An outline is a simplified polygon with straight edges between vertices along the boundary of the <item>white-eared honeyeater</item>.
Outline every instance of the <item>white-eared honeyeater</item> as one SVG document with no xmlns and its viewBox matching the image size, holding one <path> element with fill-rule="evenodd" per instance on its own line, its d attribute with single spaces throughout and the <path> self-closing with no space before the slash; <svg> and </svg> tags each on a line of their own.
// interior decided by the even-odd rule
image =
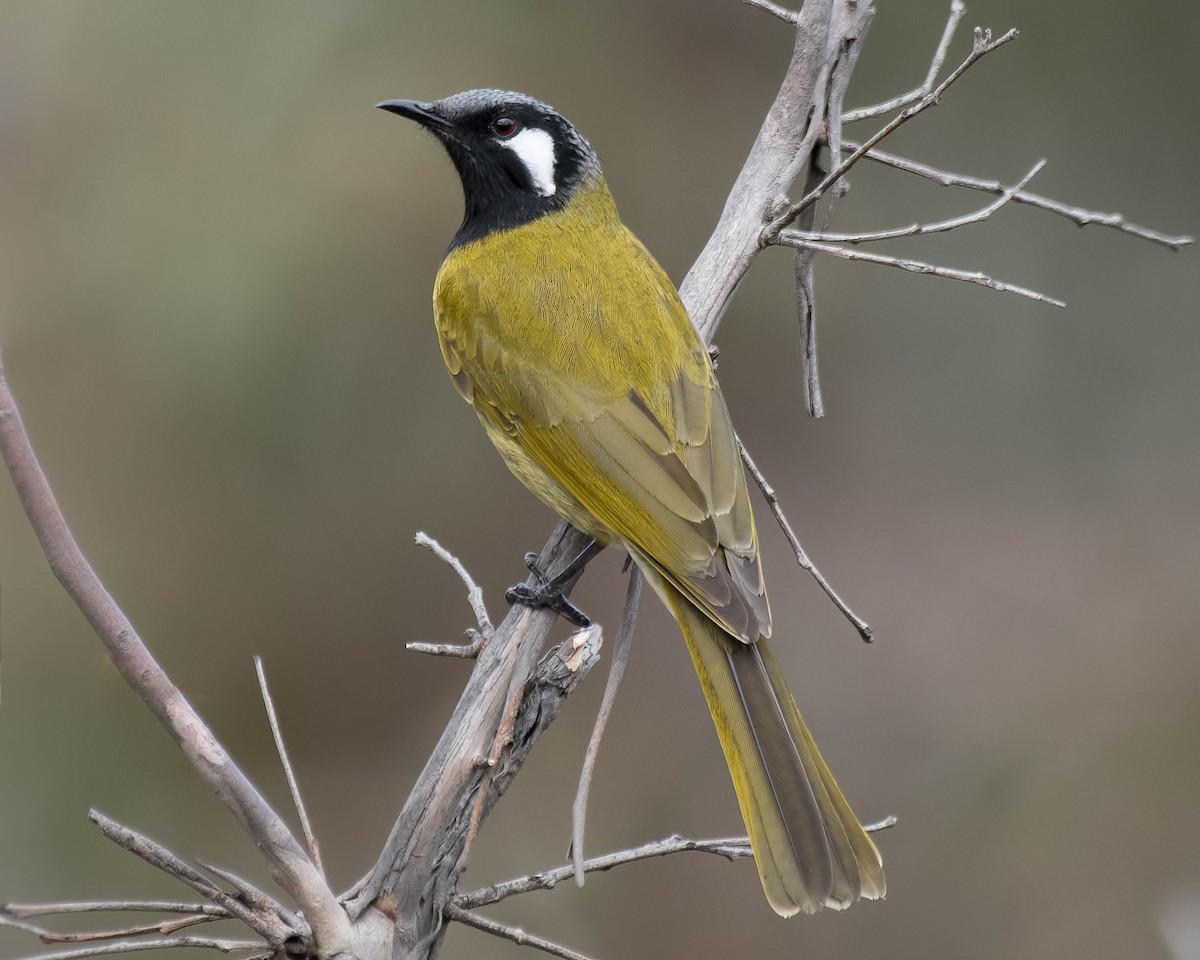
<svg viewBox="0 0 1200 960">
<path fill-rule="evenodd" d="M 772 628 L 752 510 L 733 428 L 709 358 L 668 276 L 620 220 L 592 147 L 565 118 L 544 103 L 514 92 L 476 89 L 433 102 L 387 100 L 378 106 L 418 122 L 442 143 L 461 177 L 466 213 L 437 274 L 434 295 L 436 329 L 448 372 L 512 472 L 537 496 L 596 542 L 625 548 L 679 623 L 695 666 L 730 770 L 768 902 L 782 916 L 884 896 L 885 885 L 880 856 L 844 798 L 801 718 L 767 641 Z"/>
</svg>

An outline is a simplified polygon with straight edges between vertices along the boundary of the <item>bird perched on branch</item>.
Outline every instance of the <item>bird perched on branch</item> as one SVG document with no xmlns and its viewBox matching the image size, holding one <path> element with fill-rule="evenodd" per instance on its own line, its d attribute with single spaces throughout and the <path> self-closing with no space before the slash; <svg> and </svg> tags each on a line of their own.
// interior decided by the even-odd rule
<svg viewBox="0 0 1200 960">
<path fill-rule="evenodd" d="M 614 544 L 627 551 L 681 626 L 722 745 L 768 901 L 783 916 L 885 895 L 881 857 L 844 798 L 804 724 L 768 643 L 772 627 L 751 506 L 736 437 L 705 347 L 690 322 L 675 288 L 653 257 L 621 222 L 592 147 L 562 115 L 522 93 L 475 89 L 431 103 L 393 99 L 378 106 L 419 123 L 442 143 L 460 174 L 466 213 L 437 274 L 434 296 L 436 327 L 447 370 L 511 470 L 531 491 L 599 545 Z M 562 575 L 514 598 L 554 606 L 575 620 L 584 618 L 559 592 Z"/>
</svg>

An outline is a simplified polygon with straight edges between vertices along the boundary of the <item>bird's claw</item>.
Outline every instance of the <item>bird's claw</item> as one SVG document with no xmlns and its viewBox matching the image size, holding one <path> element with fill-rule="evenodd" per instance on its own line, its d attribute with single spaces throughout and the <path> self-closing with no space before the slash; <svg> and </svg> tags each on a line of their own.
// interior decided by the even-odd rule
<svg viewBox="0 0 1200 960">
<path fill-rule="evenodd" d="M 530 552 L 524 555 L 525 565 L 529 568 L 537 583 L 533 586 L 523 583 L 508 588 L 505 594 L 506 600 L 511 604 L 520 604 L 528 607 L 551 609 L 570 623 L 581 628 L 591 626 L 591 620 L 585 613 L 568 599 L 563 592 L 561 584 L 547 577 L 537 565 L 538 554 Z"/>
</svg>

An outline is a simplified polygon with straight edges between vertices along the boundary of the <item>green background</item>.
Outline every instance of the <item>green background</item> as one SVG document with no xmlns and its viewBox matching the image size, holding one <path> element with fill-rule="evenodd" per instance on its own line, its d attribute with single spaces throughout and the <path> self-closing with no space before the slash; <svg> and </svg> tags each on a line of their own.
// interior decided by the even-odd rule
<svg viewBox="0 0 1200 960">
<path fill-rule="evenodd" d="M 6 0 L 0 15 L 0 342 L 32 436 L 83 548 L 176 680 L 274 801 L 287 801 L 254 686 L 250 654 L 263 654 L 334 883 L 346 887 L 368 867 L 457 695 L 467 667 L 404 652 L 407 639 L 456 640 L 471 617 L 458 582 L 411 539 L 422 528 L 457 552 L 482 584 L 496 618 L 524 551 L 540 546 L 553 520 L 505 471 L 443 373 L 428 309 L 433 273 L 461 212 L 457 178 L 431 138 L 371 107 L 386 97 L 432 98 L 481 84 L 522 89 L 556 103 L 596 145 L 625 218 L 678 281 L 704 242 L 786 65 L 791 39 L 783 24 L 735 2 L 178 2 Z M 1013 206 L 986 224 L 881 248 L 1029 285 L 1069 301 L 1066 312 L 970 286 L 867 265 L 817 262 L 826 420 L 802 415 L 790 256 L 770 250 L 759 259 L 719 333 L 722 383 L 742 435 L 780 492 L 810 554 L 879 633 L 865 648 L 795 564 L 763 509 L 759 514 L 782 659 L 819 743 L 863 819 L 898 814 L 901 826 L 880 838 L 890 881 L 887 902 L 783 922 L 767 909 L 750 865 L 691 855 L 642 865 L 494 907 L 489 913 L 602 957 L 1200 957 L 1200 338 L 1197 258 Z M 254 851 L 122 681 L 49 573 L 6 480 L 0 483 L 3 703 L 0 707 L 0 900 L 186 893 L 102 839 L 84 818 L 90 804 L 168 843 L 267 882 Z M 1013 182 L 1043 155 L 1051 161 L 1031 189 L 1181 234 L 1200 226 L 1197 8 L 991 0 L 971 7 L 950 61 L 966 55 L 970 26 L 1021 27 L 1022 38 L 974 68 L 939 107 L 903 128 L 889 149 L 957 170 Z M 723 835 L 740 830 L 735 800 L 685 652 L 669 619 L 649 601 L 598 768 L 587 840 L 593 853 L 670 834 Z M 602 683 L 599 671 L 572 701 L 482 834 L 465 887 L 561 863 L 578 767 Z M 851 106 L 888 98 L 919 81 L 943 25 L 947 3 L 882 4 L 848 96 Z M 864 166 L 835 227 L 885 228 L 971 210 L 987 199 Z M 623 590 L 616 556 L 603 556 L 576 595 L 607 626 L 615 623 Z M 531 956 L 522 949 L 455 926 L 444 956 Z M 31 952 L 32 939 L 0 930 L 0 956 Z"/>
</svg>

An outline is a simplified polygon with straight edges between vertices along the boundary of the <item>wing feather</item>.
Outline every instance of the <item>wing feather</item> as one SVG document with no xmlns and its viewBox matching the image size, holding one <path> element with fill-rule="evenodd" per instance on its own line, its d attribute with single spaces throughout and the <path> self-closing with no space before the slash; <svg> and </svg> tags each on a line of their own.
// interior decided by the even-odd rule
<svg viewBox="0 0 1200 960">
<path fill-rule="evenodd" d="M 640 560 L 656 569 L 717 623 L 747 642 L 770 634 L 771 619 L 759 560 L 757 539 L 736 437 L 707 354 L 688 319 L 670 281 L 636 239 L 623 230 L 618 240 L 627 247 L 615 254 L 640 266 L 624 277 L 616 300 L 635 317 L 609 317 L 595 310 L 596 300 L 579 278 L 561 281 L 550 301 L 516 291 L 503 300 L 483 295 L 471 271 L 447 258 L 438 281 L 438 328 L 445 360 L 460 392 L 472 403 L 490 431 L 496 430 L 552 482 L 539 490 L 524 462 L 516 469 L 512 447 L 506 456 L 517 475 L 556 509 L 563 510 L 562 490 L 583 512 L 572 521 L 623 543 Z M 505 317 L 504 303 L 554 302 L 554 314 Z M 575 331 L 581 342 L 563 343 L 563 330 Z"/>
</svg>

